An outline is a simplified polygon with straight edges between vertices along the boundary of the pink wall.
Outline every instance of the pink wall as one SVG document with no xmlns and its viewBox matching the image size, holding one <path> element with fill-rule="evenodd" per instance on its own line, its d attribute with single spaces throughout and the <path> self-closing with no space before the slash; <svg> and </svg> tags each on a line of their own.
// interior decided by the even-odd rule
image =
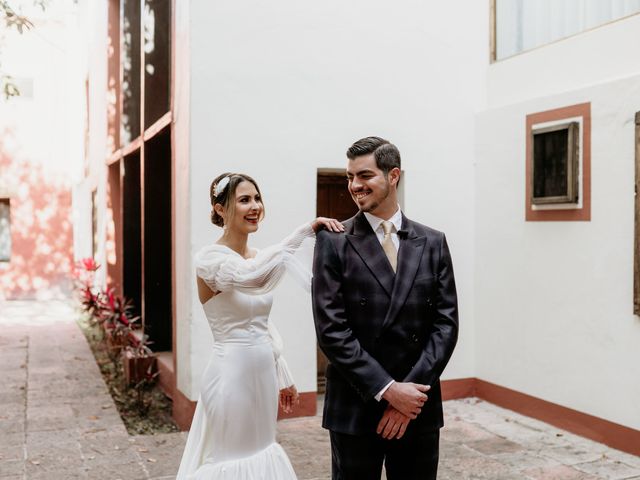
<svg viewBox="0 0 640 480">
<path fill-rule="evenodd" d="M 17 157 L 8 146 L 11 142 L 13 136 L 11 130 L 6 129 L 0 133 L 0 172 L 2 183 L 10 196 L 12 249 L 10 262 L 0 262 L 0 298 L 11 299 L 57 298 L 68 297 L 71 291 L 71 282 L 70 277 L 73 264 L 73 236 L 71 212 L 71 194 L 70 181 L 48 172 L 41 162 Z"/>
</svg>

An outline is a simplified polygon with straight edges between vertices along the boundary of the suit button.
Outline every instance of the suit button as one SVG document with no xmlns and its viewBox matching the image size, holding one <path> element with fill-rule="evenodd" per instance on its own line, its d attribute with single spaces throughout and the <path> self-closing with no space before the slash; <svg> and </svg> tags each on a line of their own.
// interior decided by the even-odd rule
<svg viewBox="0 0 640 480">
<path fill-rule="evenodd" d="M 414 341 L 412 342 L 416 342 L 416 344 L 419 340 L 420 339 L 416 336 L 418 335 L 413 334 L 411 338 Z"/>
<path fill-rule="evenodd" d="M 360 305 L 363 306 L 365 306 L 367 302 L 366 298 L 362 298 L 360 301 Z"/>
</svg>

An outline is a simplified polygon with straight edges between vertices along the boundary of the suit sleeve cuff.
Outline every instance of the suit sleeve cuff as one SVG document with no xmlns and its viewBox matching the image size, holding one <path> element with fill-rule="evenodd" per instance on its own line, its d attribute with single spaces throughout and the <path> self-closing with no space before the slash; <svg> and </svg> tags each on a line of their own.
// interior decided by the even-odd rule
<svg viewBox="0 0 640 480">
<path fill-rule="evenodd" d="M 383 387 L 374 397 L 377 402 L 381 401 L 384 394 L 390 387 L 394 382 L 394 380 L 391 380 L 388 384 Z"/>
</svg>

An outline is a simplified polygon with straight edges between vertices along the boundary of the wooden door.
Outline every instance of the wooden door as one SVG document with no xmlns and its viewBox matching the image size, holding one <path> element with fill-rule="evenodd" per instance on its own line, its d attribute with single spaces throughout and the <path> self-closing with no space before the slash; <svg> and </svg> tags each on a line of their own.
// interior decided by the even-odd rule
<svg viewBox="0 0 640 480">
<path fill-rule="evenodd" d="M 328 172 L 319 172 L 317 179 L 317 216 L 335 218 L 339 220 L 345 220 L 351 217 L 357 213 L 358 209 L 356 205 L 348 191 L 347 186 L 346 172 L 337 170 Z M 328 362 L 327 358 L 318 346 L 317 351 L 317 381 L 318 393 L 323 393 L 325 389 L 325 373 Z"/>
</svg>

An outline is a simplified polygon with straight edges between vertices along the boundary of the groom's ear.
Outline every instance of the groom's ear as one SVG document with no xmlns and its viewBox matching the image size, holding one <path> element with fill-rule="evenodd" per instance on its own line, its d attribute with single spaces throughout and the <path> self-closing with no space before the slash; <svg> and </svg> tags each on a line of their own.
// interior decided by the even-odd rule
<svg viewBox="0 0 640 480">
<path fill-rule="evenodd" d="M 391 184 L 396 186 L 397 188 L 400 179 L 401 173 L 401 172 L 400 168 L 396 167 L 394 167 L 394 168 L 390 170 L 388 174 L 389 180 Z"/>
</svg>

